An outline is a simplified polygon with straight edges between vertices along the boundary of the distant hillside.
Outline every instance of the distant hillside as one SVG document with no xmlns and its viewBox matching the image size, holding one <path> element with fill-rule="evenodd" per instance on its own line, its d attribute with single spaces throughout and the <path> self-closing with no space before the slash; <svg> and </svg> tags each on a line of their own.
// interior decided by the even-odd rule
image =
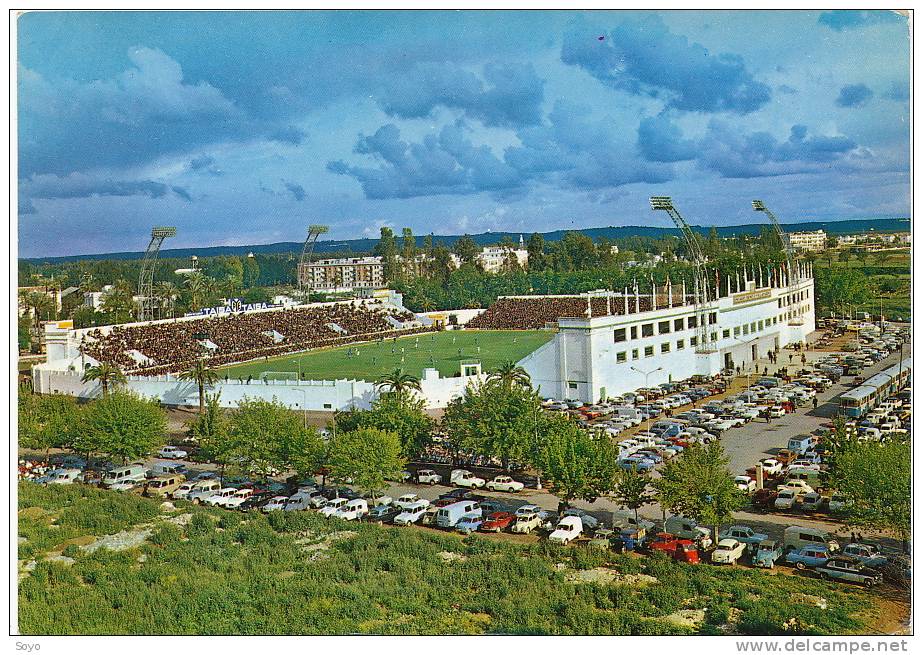
<svg viewBox="0 0 923 655">
<path fill-rule="evenodd" d="M 846 234 L 870 231 L 883 232 L 909 231 L 910 227 L 910 218 L 889 218 L 885 219 L 863 219 L 836 221 L 819 221 L 784 224 L 782 228 L 789 232 L 824 230 L 831 234 Z M 161 257 L 187 258 L 193 255 L 204 257 L 224 255 L 245 255 L 250 252 L 261 254 L 288 253 L 301 253 L 302 242 L 280 242 L 267 244 L 168 249 L 161 250 Z M 675 228 L 644 226 L 611 226 L 573 230 L 560 230 L 542 233 L 545 241 L 559 241 L 567 231 L 578 231 L 594 239 L 606 238 L 615 239 L 635 236 L 660 237 L 668 234 L 679 235 Z M 318 241 L 314 253 L 328 253 L 332 255 L 338 252 L 362 253 L 371 251 L 377 243 L 377 239 Z M 32 263 L 114 259 L 119 260 L 143 258 L 143 251 L 23 259 Z M 714 226 L 719 236 L 756 235 L 765 224 L 755 223 L 735 226 Z M 469 236 L 480 245 L 494 244 L 506 236 L 517 242 L 521 233 L 527 239 L 530 233 L 510 232 L 488 232 Z M 441 241 L 450 246 L 463 235 L 435 235 L 434 241 Z M 713 226 L 692 226 L 693 230 L 706 235 Z M 422 245 L 424 236 L 416 236 L 418 246 Z"/>
</svg>

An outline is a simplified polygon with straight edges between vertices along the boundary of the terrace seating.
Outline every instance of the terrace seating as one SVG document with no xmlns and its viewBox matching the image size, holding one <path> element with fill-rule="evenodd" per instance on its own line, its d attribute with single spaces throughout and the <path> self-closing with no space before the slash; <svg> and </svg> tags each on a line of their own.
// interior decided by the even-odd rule
<svg viewBox="0 0 923 655">
<path fill-rule="evenodd" d="M 541 329 L 561 318 L 587 318 L 591 306 L 593 316 L 618 315 L 635 312 L 634 297 L 629 298 L 626 312 L 624 296 L 614 295 L 610 297 L 594 296 L 589 301 L 587 296 L 566 297 L 562 296 L 549 297 L 545 296 L 500 298 L 484 312 L 467 323 L 466 327 L 484 329 Z M 649 311 L 652 307 L 650 296 L 641 296 L 638 302 L 640 311 Z"/>
</svg>

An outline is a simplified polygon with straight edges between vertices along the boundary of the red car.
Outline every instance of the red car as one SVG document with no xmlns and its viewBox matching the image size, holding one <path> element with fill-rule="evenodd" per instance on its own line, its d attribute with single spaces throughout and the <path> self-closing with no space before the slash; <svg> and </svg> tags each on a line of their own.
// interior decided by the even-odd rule
<svg viewBox="0 0 923 655">
<path fill-rule="evenodd" d="M 751 497 L 751 502 L 754 507 L 762 509 L 769 509 L 773 508 L 775 499 L 778 494 L 777 490 L 764 488 L 756 491 L 754 493 Z"/>
<path fill-rule="evenodd" d="M 508 528 L 515 521 L 515 516 L 508 512 L 501 511 L 492 513 L 481 523 L 479 530 L 486 532 L 494 532 L 498 533 Z"/>
<path fill-rule="evenodd" d="M 689 563 L 699 563 L 699 554 L 697 546 L 693 541 L 686 539 L 681 539 L 669 533 L 658 533 L 653 542 L 648 545 L 652 552 L 663 552 L 677 561 Z"/>
</svg>

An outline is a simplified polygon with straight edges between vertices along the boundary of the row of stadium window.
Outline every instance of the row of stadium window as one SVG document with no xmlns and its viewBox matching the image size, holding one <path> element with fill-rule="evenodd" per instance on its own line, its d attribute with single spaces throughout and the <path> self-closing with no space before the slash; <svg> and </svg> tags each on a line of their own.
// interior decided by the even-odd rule
<svg viewBox="0 0 923 655">
<path fill-rule="evenodd" d="M 655 324 L 653 322 L 632 326 L 629 328 L 619 328 L 614 330 L 614 341 L 617 343 L 628 340 L 629 338 L 633 340 L 638 338 L 638 331 L 640 326 L 640 333 L 642 338 L 654 336 L 654 328 Z M 685 329 L 693 329 L 697 327 L 697 316 L 689 316 L 684 323 L 684 318 L 678 318 L 673 321 L 665 320 L 657 323 L 657 333 L 662 335 L 672 332 L 679 332 Z M 717 324 L 717 313 L 713 312 L 708 315 L 708 324 Z"/>
</svg>

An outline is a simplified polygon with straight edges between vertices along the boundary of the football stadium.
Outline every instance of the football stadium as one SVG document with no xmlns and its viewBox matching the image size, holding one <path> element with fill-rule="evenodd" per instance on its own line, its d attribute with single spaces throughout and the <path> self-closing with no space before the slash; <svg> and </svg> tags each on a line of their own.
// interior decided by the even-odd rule
<svg viewBox="0 0 923 655">
<path fill-rule="evenodd" d="M 513 361 L 525 368 L 542 396 L 590 402 L 643 386 L 671 381 L 677 371 L 708 376 L 757 359 L 792 343 L 802 343 L 815 326 L 813 271 L 809 263 L 798 262 L 792 267 L 741 270 L 733 276 L 710 275 L 708 285 L 652 284 L 644 293 L 641 289 L 603 290 L 568 296 L 503 296 L 486 309 L 415 314 L 404 308 L 400 294 L 383 290 L 371 298 L 283 307 L 252 308 L 235 305 L 186 317 L 76 330 L 66 320 L 46 325 L 47 362 L 33 368 L 33 386 L 37 392 L 93 397 L 101 392 L 98 382 L 83 383 L 82 372 L 105 361 L 120 368 L 127 375 L 127 387 L 170 406 L 197 404 L 198 388 L 180 375 L 204 357 L 223 377 L 210 391 L 221 393 L 221 404 L 231 407 L 244 398 L 274 398 L 295 409 L 333 410 L 368 406 L 377 397 L 376 378 L 398 368 L 420 378 L 422 395 L 430 408 L 443 407 L 503 361 Z"/>
</svg>

